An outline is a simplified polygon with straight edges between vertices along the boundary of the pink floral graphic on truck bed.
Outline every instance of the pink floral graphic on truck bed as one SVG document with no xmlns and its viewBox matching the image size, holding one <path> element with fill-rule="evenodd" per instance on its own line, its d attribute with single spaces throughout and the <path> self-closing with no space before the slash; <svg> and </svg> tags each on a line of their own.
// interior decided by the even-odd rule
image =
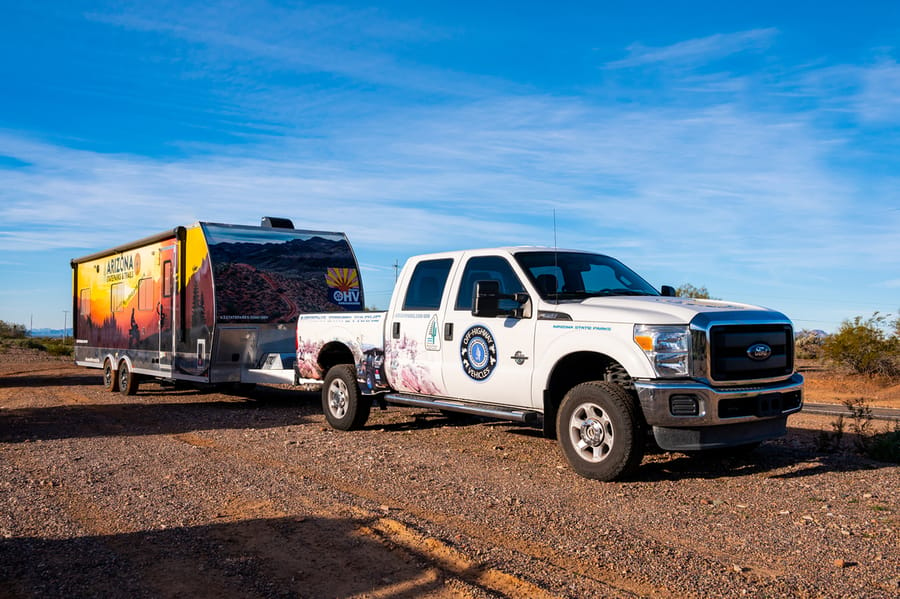
<svg viewBox="0 0 900 599">
<path fill-rule="evenodd" d="M 418 342 L 405 336 L 395 341 L 389 341 L 386 345 L 386 362 L 390 363 L 395 380 L 393 386 L 399 390 L 407 392 L 429 395 L 445 395 L 439 372 L 436 377 L 431 371 L 427 363 L 416 359 L 420 356 Z"/>
<path fill-rule="evenodd" d="M 322 341 L 298 341 L 296 366 L 299 376 L 303 378 L 319 380 L 323 379 L 323 372 L 317 361 L 320 352 L 324 344 Z"/>
</svg>

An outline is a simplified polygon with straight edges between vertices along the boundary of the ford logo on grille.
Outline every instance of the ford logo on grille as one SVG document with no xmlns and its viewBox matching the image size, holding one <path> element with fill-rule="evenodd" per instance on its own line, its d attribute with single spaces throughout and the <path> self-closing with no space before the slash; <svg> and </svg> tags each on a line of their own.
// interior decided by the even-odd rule
<svg viewBox="0 0 900 599">
<path fill-rule="evenodd" d="M 763 361 L 768 359 L 772 355 L 772 351 L 771 347 L 763 343 L 759 343 L 749 346 L 746 352 L 749 358 L 756 361 Z"/>
</svg>

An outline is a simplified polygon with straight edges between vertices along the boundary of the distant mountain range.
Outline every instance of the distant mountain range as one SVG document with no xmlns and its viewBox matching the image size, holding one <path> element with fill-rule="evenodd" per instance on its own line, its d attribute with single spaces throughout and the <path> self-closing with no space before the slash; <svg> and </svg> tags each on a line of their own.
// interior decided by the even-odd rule
<svg viewBox="0 0 900 599">
<path fill-rule="evenodd" d="M 803 335 L 806 336 L 811 336 L 819 338 L 829 337 L 828 333 L 822 330 L 818 329 L 813 329 L 811 330 L 802 330 L 796 331 L 795 336 Z"/>
<path fill-rule="evenodd" d="M 30 334 L 33 337 L 62 337 L 67 336 L 71 337 L 73 333 L 71 328 L 67 328 L 65 332 L 61 329 L 39 328 L 41 329 L 33 329 Z"/>
</svg>

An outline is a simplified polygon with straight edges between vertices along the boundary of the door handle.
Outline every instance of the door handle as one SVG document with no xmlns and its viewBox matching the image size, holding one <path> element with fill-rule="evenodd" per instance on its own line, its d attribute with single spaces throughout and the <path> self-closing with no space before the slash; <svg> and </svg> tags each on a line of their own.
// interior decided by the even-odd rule
<svg viewBox="0 0 900 599">
<path fill-rule="evenodd" d="M 453 323 L 447 322 L 444 326 L 444 340 L 449 341 L 453 341 Z"/>
<path fill-rule="evenodd" d="M 400 337 L 400 322 L 394 322 L 392 326 L 392 338 L 395 339 L 399 339 Z"/>
</svg>

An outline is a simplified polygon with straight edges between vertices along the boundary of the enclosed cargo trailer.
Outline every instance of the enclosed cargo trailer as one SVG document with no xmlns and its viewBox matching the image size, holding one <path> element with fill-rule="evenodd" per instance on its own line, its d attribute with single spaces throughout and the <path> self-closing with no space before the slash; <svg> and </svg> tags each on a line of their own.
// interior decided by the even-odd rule
<svg viewBox="0 0 900 599">
<path fill-rule="evenodd" d="M 104 369 L 104 383 L 108 390 L 134 394 L 142 377 L 210 383 L 297 383 L 294 364 L 296 354 L 294 325 L 300 313 L 360 311 L 365 305 L 357 261 L 345 233 L 296 230 L 288 219 L 266 217 L 260 227 L 200 222 L 72 260 L 75 360 L 78 365 Z"/>
</svg>

